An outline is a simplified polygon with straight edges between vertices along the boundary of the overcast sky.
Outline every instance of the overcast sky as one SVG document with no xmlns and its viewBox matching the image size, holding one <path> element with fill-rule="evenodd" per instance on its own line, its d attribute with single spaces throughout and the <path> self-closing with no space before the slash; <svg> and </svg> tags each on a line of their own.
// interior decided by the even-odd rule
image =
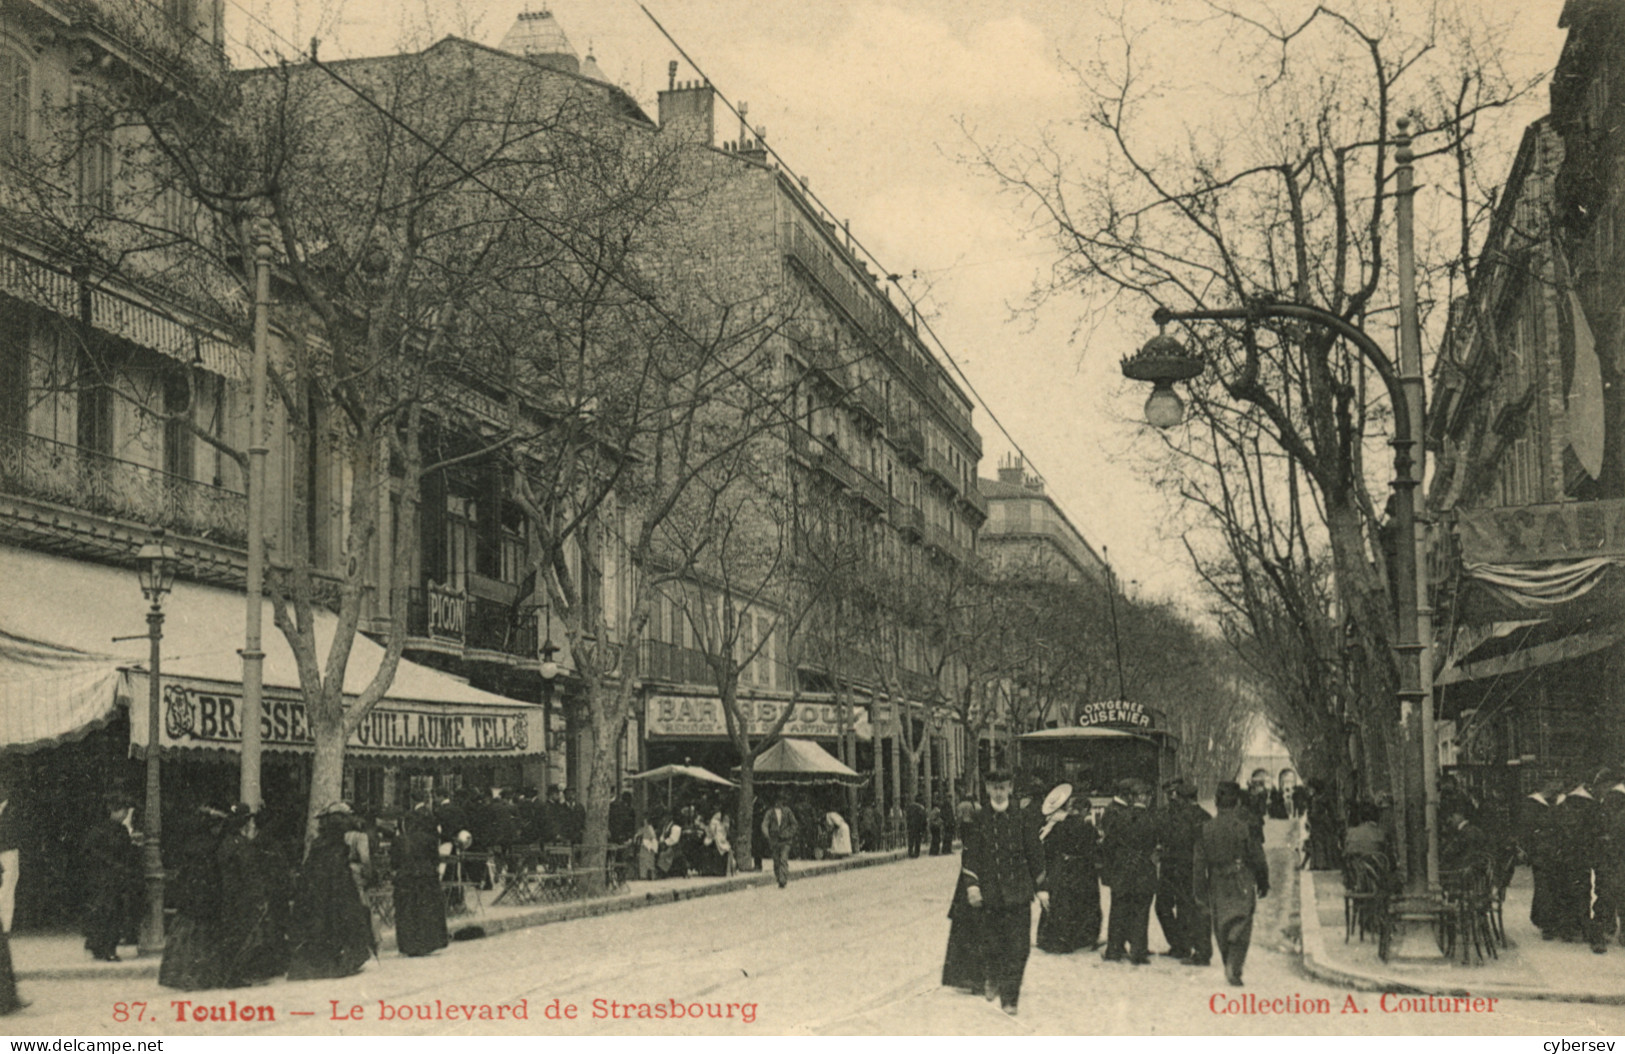
<svg viewBox="0 0 1625 1054">
<path fill-rule="evenodd" d="M 943 342 L 983 400 L 975 415 L 986 446 L 980 474 L 989 478 L 1013 448 L 988 411 L 1006 428 L 1054 496 L 1092 544 L 1107 546 L 1121 578 L 1150 596 L 1179 598 L 1196 606 L 1187 559 L 1174 532 L 1178 519 L 1129 464 L 1146 390 L 1121 380 L 1117 359 L 1151 334 L 1151 326 L 1073 333 L 1087 305 L 1053 302 L 1036 320 L 1011 314 L 1054 255 L 1041 238 L 1029 236 L 1019 204 L 963 161 L 970 127 L 980 139 L 1026 138 L 1077 113 L 1078 96 L 1062 60 L 1085 63 L 1102 49 L 1103 27 L 1085 0 L 646 0 L 646 5 L 727 99 L 748 102 L 751 121 L 830 209 L 921 302 Z M 300 47 L 317 34 L 326 57 L 381 54 L 453 32 L 495 46 L 520 12 L 544 5 L 505 0 L 228 0 L 227 32 L 238 46 Z M 634 0 L 554 0 L 547 5 L 580 54 L 592 52 L 603 72 L 653 112 L 669 61 L 679 57 Z M 1517 20 L 1512 67 L 1532 74 L 1555 63 L 1563 38 L 1557 26 L 1562 0 L 1484 0 L 1485 9 Z M 1224 72 L 1227 60 L 1210 33 L 1191 31 L 1168 61 L 1196 85 L 1207 71 Z M 1496 120 L 1497 134 L 1514 145 L 1523 125 L 1543 112 L 1544 91 L 1533 106 Z M 1124 0 L 1131 8 L 1175 11 L 1186 0 Z M 719 138 L 737 138 L 737 124 L 718 107 Z"/>
</svg>

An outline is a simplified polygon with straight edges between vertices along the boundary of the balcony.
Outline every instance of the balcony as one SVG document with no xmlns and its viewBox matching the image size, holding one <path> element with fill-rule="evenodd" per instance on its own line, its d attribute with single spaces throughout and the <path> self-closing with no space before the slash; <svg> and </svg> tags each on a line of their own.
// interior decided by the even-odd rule
<svg viewBox="0 0 1625 1054">
<path fill-rule="evenodd" d="M 890 516 L 893 526 L 905 536 L 917 540 L 923 537 L 925 521 L 923 511 L 894 498 L 890 504 Z"/>
<path fill-rule="evenodd" d="M 476 652 L 488 653 L 505 659 L 530 662 L 538 660 L 538 616 L 533 608 L 514 609 L 511 605 L 443 588 L 432 583 L 428 587 L 411 589 L 408 595 L 407 634 L 413 646 L 473 658 Z"/>
<path fill-rule="evenodd" d="M 927 523 L 924 529 L 924 541 L 927 546 L 958 562 L 966 562 L 969 556 L 968 551 L 957 541 L 952 536 L 947 529 Z"/>
<path fill-rule="evenodd" d="M 918 424 L 906 423 L 894 429 L 894 441 L 900 457 L 908 464 L 917 465 L 924 461 L 926 450 L 923 430 Z"/>
<path fill-rule="evenodd" d="M 88 449 L 11 429 L 0 429 L 0 493 L 53 503 L 147 527 L 162 526 L 176 534 L 202 539 L 238 549 L 246 545 L 246 495 Z"/>
<path fill-rule="evenodd" d="M 960 477 L 949 460 L 946 454 L 936 449 L 927 449 L 924 465 L 925 471 L 936 476 L 952 491 L 958 492 L 960 485 Z"/>
<path fill-rule="evenodd" d="M 977 514 L 982 522 L 986 521 L 988 514 L 988 501 L 974 482 L 971 486 L 967 487 L 959 496 L 963 504 Z"/>
<path fill-rule="evenodd" d="M 854 471 L 838 449 L 813 441 L 810 450 L 812 467 L 826 475 L 842 489 L 850 490 L 855 486 Z"/>
<path fill-rule="evenodd" d="M 872 385 L 866 383 L 851 391 L 851 406 L 854 411 L 867 419 L 878 428 L 884 426 L 886 418 L 886 405 L 884 393 Z"/>
<path fill-rule="evenodd" d="M 889 510 L 890 500 L 883 485 L 863 470 L 852 470 L 853 488 L 858 499 L 868 505 L 878 514 L 885 515 Z"/>
<path fill-rule="evenodd" d="M 704 652 L 661 641 L 642 641 L 640 675 L 645 682 L 654 681 L 674 684 L 714 685 L 714 676 Z"/>
</svg>

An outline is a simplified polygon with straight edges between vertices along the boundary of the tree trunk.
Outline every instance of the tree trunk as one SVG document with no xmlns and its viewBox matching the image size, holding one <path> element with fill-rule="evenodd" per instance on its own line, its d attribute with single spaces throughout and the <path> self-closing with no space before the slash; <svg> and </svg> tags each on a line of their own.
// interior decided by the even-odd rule
<svg viewBox="0 0 1625 1054">
<path fill-rule="evenodd" d="M 312 730 L 315 741 L 307 813 L 306 845 L 315 838 L 318 813 L 329 804 L 342 800 L 345 748 L 344 720 L 342 686 L 323 686 L 316 700 L 307 699 L 307 710 L 311 717 Z"/>
</svg>

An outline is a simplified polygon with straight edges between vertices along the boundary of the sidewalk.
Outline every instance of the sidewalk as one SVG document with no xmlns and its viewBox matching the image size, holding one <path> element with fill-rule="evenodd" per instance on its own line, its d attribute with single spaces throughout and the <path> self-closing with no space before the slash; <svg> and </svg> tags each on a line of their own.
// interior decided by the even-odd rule
<svg viewBox="0 0 1625 1054">
<path fill-rule="evenodd" d="M 724 877 L 679 878 L 630 882 L 625 890 L 609 896 L 544 905 L 490 905 L 499 891 L 482 892 L 483 905 L 478 910 L 447 919 L 451 934 L 477 926 L 488 936 L 523 928 L 621 912 L 772 884 L 771 860 L 763 871 Z M 156 976 L 160 963 L 159 957 L 134 958 L 134 948 L 122 947 L 123 963 L 91 961 L 78 934 L 14 935 L 9 943 L 17 977 L 22 980 L 120 978 Z M 906 859 L 905 850 L 857 854 L 841 860 L 790 861 L 792 882 Z M 379 954 L 395 950 L 395 931 L 387 929 L 380 943 Z"/>
<path fill-rule="evenodd" d="M 1527 868 L 1519 868 L 1507 893 L 1502 915 L 1509 947 L 1497 949 L 1499 957 L 1474 965 L 1462 965 L 1459 954 L 1450 962 L 1380 961 L 1374 936 L 1361 942 L 1356 935 L 1345 942 L 1344 907 L 1340 873 L 1299 871 L 1299 901 L 1304 969 L 1315 977 L 1359 990 L 1598 1003 L 1625 1004 L 1625 948 L 1611 940 L 1607 954 L 1595 955 L 1587 944 L 1544 941 L 1529 921 L 1532 881 Z"/>
</svg>

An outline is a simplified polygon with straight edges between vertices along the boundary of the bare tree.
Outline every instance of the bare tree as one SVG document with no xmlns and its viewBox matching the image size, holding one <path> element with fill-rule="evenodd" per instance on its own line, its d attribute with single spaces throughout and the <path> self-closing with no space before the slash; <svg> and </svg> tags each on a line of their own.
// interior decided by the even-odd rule
<svg viewBox="0 0 1625 1054">
<path fill-rule="evenodd" d="M 1076 72 L 1084 97 L 1087 161 L 1057 134 L 1027 148 L 980 152 L 980 163 L 1031 203 L 1039 226 L 1053 235 L 1059 255 L 1051 280 L 1035 293 L 1035 304 L 1059 293 L 1085 292 L 1102 314 L 1114 306 L 1137 315 L 1152 303 L 1178 308 L 1288 301 L 1314 305 L 1366 328 L 1391 293 L 1387 224 L 1392 172 L 1390 130 L 1399 115 L 1414 117 L 1421 163 L 1436 155 L 1457 160 L 1476 143 L 1477 122 L 1532 87 L 1511 82 L 1495 61 L 1500 30 L 1441 2 L 1416 10 L 1353 10 L 1325 3 L 1294 19 L 1270 3 L 1208 4 L 1202 11 L 1204 35 L 1224 34 L 1240 68 L 1261 71 L 1249 88 L 1174 138 L 1158 101 L 1169 86 L 1153 84 L 1145 64 L 1151 29 L 1118 17 L 1120 52 Z M 1372 761 L 1397 791 L 1404 778 L 1395 732 L 1399 725 L 1381 505 L 1373 500 L 1365 454 L 1368 424 L 1382 425 L 1389 409 L 1368 402 L 1362 360 L 1328 331 L 1293 325 L 1203 326 L 1198 342 L 1216 368 L 1192 388 L 1194 413 L 1203 421 L 1245 416 L 1267 445 L 1288 457 L 1316 498 L 1304 529 L 1329 555 L 1339 603 L 1366 663 L 1359 670 L 1355 713 L 1371 733 Z M 1470 257 L 1471 244 L 1431 256 L 1433 242 L 1424 243 L 1424 300 L 1432 277 L 1448 278 L 1450 263 Z M 1479 238 L 1483 212 L 1463 200 L 1460 238 Z M 1202 460 L 1179 462 L 1183 441 L 1174 448 L 1175 472 L 1204 473 Z"/>
</svg>

